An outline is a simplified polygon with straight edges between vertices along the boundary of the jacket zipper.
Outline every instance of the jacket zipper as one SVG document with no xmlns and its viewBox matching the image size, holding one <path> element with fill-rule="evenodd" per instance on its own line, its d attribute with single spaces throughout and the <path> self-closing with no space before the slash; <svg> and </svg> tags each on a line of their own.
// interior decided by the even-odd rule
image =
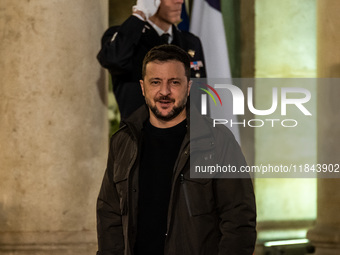
<svg viewBox="0 0 340 255">
<path fill-rule="evenodd" d="M 184 175 L 182 172 L 180 175 L 180 182 L 183 187 L 183 190 L 185 199 L 189 214 L 190 217 L 192 217 L 192 214 L 190 206 L 189 198 L 187 189 L 187 185 L 184 179 Z"/>
<path fill-rule="evenodd" d="M 129 171 L 128 180 L 127 193 L 128 191 L 127 204 L 129 210 L 132 210 L 133 205 L 132 200 L 132 180 L 131 176 L 134 169 L 133 169 L 137 159 L 138 149 L 139 143 L 138 145 L 138 140 L 132 129 L 130 129 L 134 137 L 134 142 L 135 142 L 134 146 L 134 150 L 131 162 L 128 169 L 130 169 Z M 133 252 L 133 247 L 132 243 L 134 242 L 135 236 L 136 238 L 135 233 L 132 233 L 131 223 L 133 220 L 133 215 L 131 215 L 128 211 L 127 215 L 128 219 L 128 238 L 128 243 L 130 251 L 130 253 Z M 133 238 L 130 237 L 134 236 L 133 237 Z"/>
<path fill-rule="evenodd" d="M 173 198 L 176 195 L 173 193 L 177 192 L 175 187 L 181 183 L 178 183 L 178 179 L 175 179 L 175 176 L 173 176 L 172 183 L 172 188 L 169 205 L 168 212 L 167 227 L 167 231 L 165 235 L 167 239 L 169 232 L 172 219 L 173 203 L 174 203 Z M 188 154 L 188 144 L 186 144 L 179 154 L 178 160 L 176 161 L 173 173 L 175 174 L 179 164 L 180 159 L 185 155 L 187 156 Z M 179 176 L 180 182 L 181 180 L 181 174 L 183 173 L 180 173 Z M 185 164 L 184 165 L 185 167 Z"/>
</svg>

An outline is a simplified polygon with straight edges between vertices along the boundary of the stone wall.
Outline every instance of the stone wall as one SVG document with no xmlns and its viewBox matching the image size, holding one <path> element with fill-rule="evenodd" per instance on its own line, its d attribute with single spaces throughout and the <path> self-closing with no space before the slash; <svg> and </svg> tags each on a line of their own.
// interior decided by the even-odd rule
<svg viewBox="0 0 340 255">
<path fill-rule="evenodd" d="M 107 115 L 106 106 L 107 76 L 96 60 L 96 55 L 100 48 L 100 39 L 107 26 L 108 0 L 93 1 L 89 0 L 66 1 L 40 0 L 0 0 L 0 28 L 1 32 L 0 47 L 0 207 L 0 254 L 94 254 L 96 249 L 95 214 L 95 204 L 106 163 L 108 140 Z"/>
</svg>

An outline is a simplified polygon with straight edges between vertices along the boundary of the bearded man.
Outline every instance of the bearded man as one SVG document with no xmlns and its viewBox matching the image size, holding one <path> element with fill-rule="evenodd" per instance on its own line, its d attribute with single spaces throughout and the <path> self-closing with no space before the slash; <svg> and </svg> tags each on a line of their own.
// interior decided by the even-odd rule
<svg viewBox="0 0 340 255">
<path fill-rule="evenodd" d="M 246 165 L 242 152 L 230 131 L 223 125 L 211 138 L 208 134 L 212 123 L 203 117 L 197 130 L 190 133 L 190 121 L 188 99 L 191 87 L 190 74 L 190 59 L 187 53 L 177 46 L 169 45 L 161 45 L 150 50 L 144 59 L 142 73 L 141 88 L 146 104 L 140 108 L 124 121 L 122 127 L 112 136 L 107 166 L 97 203 L 98 255 L 129 254 L 142 255 L 200 255 L 236 254 L 249 255 L 253 254 L 256 237 L 256 217 L 255 200 L 251 178 L 196 179 L 190 178 L 190 163 L 191 151 L 195 148 L 190 148 L 191 136 L 195 137 L 195 147 L 198 152 L 208 152 L 214 142 L 222 144 L 223 149 L 215 153 L 216 159 L 221 159 L 220 164 L 236 166 Z"/>
</svg>

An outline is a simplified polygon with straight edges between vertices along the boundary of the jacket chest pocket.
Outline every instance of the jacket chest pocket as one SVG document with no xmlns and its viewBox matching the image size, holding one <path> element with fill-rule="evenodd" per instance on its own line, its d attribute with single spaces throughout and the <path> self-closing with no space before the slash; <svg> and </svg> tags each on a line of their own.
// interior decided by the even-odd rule
<svg viewBox="0 0 340 255">
<path fill-rule="evenodd" d="M 128 188 L 128 177 L 127 179 L 128 174 L 126 170 L 126 172 L 123 171 L 119 171 L 115 168 L 113 180 L 119 197 L 119 201 L 120 205 L 121 215 L 125 215 L 127 214 L 127 210 Z"/>
<path fill-rule="evenodd" d="M 214 210 L 215 204 L 213 193 L 212 184 L 212 179 L 193 179 L 187 178 L 182 173 L 181 178 L 181 183 L 184 197 L 188 210 L 190 216 L 197 216 L 201 215 L 210 214 Z"/>
</svg>

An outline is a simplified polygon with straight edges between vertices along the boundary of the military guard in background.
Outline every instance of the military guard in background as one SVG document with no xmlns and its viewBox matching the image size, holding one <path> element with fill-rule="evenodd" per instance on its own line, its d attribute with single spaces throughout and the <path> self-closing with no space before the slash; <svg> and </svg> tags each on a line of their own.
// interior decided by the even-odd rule
<svg viewBox="0 0 340 255">
<path fill-rule="evenodd" d="M 183 0 L 137 0 L 136 4 L 133 8 L 133 14 L 120 26 L 110 27 L 104 34 L 102 40 L 102 47 L 97 57 L 101 65 L 110 71 L 112 79 L 113 89 L 119 108 L 122 120 L 126 119 L 135 110 L 145 103 L 140 86 L 139 81 L 142 77 L 142 62 L 144 57 L 149 50 L 155 46 L 163 44 L 174 44 L 185 50 L 190 55 L 191 65 L 191 77 L 202 78 L 206 76 L 203 51 L 201 43 L 198 37 L 188 32 L 180 31 L 175 24 L 180 22 L 181 11 Z"/>
</svg>

